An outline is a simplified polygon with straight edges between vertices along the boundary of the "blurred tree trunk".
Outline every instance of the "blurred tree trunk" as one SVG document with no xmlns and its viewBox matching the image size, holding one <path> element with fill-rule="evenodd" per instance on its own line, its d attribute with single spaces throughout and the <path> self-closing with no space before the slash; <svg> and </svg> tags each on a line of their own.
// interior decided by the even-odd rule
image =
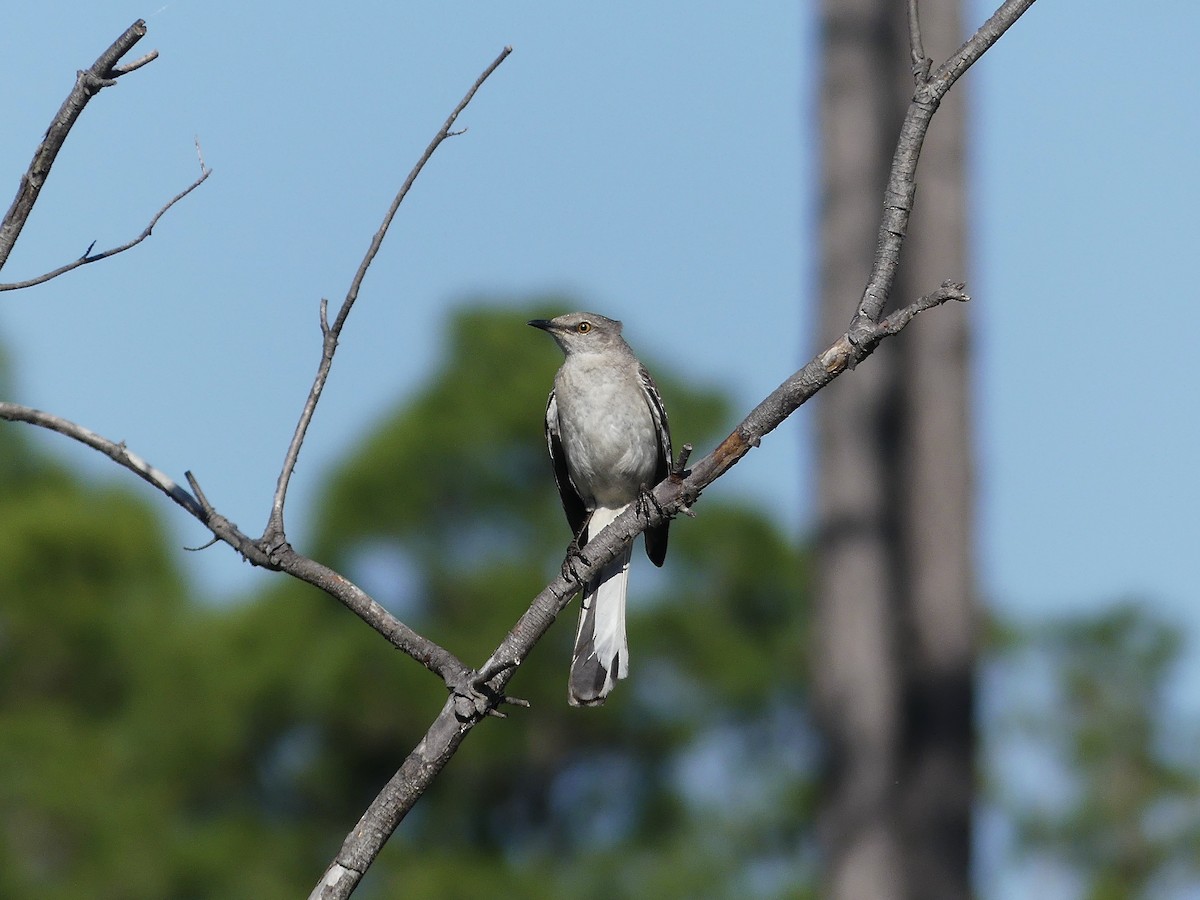
<svg viewBox="0 0 1200 900">
<path fill-rule="evenodd" d="M 838 900 L 969 897 L 973 750 L 974 581 L 967 308 L 957 308 L 927 318 L 818 398 L 818 541 L 815 690 L 827 752 L 821 831 L 825 862 L 824 895 Z M 895 0 L 824 0 L 822 8 L 823 72 L 820 107 L 823 139 L 820 344 L 844 330 L 865 283 L 876 238 L 884 184 L 905 106 L 913 88 L 904 4 Z M 947 279 L 966 276 L 963 94 L 960 85 L 944 102 L 927 139 L 918 172 L 918 194 L 892 304 L 909 302 Z M 920 7 L 926 53 L 938 63 L 962 42 L 958 0 L 925 0 Z"/>
</svg>

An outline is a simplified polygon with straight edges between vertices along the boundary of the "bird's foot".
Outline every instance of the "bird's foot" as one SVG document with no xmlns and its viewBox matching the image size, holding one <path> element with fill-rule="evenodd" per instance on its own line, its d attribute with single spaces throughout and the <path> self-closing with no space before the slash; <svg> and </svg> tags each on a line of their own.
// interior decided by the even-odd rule
<svg viewBox="0 0 1200 900">
<path fill-rule="evenodd" d="M 639 490 L 636 501 L 636 510 L 639 517 L 645 519 L 649 518 L 652 510 L 658 515 L 666 518 L 670 518 L 667 514 L 665 509 L 658 501 L 651 488 L 642 485 Z"/>
<path fill-rule="evenodd" d="M 580 564 L 587 566 L 591 563 L 584 554 L 580 541 L 581 535 L 577 535 L 568 545 L 561 569 L 562 576 L 576 581 L 581 581 L 577 567 Z"/>
<path fill-rule="evenodd" d="M 493 687 L 489 682 L 498 674 L 517 667 L 520 660 L 491 663 L 484 666 L 481 670 L 471 673 L 464 679 L 452 687 L 455 703 L 455 715 L 461 721 L 468 721 L 488 716 L 500 718 L 508 717 L 498 707 L 507 704 L 528 708 L 530 704 L 526 700 L 505 694 L 501 688 Z"/>
</svg>

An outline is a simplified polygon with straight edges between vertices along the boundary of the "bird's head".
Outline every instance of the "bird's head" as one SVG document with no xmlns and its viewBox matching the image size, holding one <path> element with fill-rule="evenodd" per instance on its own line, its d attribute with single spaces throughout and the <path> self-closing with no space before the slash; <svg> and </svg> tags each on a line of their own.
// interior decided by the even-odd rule
<svg viewBox="0 0 1200 900">
<path fill-rule="evenodd" d="M 547 320 L 532 320 L 527 324 L 545 331 L 551 335 L 566 354 L 578 353 L 599 352 L 615 346 L 621 346 L 625 344 L 621 337 L 622 323 L 599 314 L 590 312 L 573 312 Z"/>
</svg>

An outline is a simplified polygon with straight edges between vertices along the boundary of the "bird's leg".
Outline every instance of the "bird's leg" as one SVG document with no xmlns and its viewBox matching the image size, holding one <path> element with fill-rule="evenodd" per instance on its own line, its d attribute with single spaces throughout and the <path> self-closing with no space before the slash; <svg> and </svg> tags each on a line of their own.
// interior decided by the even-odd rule
<svg viewBox="0 0 1200 900">
<path fill-rule="evenodd" d="M 636 501 L 636 508 L 638 516 L 645 519 L 649 518 L 652 509 L 659 515 L 666 516 L 666 512 L 655 496 L 651 488 L 643 484 L 639 489 Z"/>
<path fill-rule="evenodd" d="M 568 545 L 561 569 L 562 576 L 577 581 L 581 580 L 578 573 L 577 564 L 590 565 L 590 561 L 584 556 L 582 548 L 584 539 L 587 529 L 586 521 L 579 531 Z"/>
</svg>

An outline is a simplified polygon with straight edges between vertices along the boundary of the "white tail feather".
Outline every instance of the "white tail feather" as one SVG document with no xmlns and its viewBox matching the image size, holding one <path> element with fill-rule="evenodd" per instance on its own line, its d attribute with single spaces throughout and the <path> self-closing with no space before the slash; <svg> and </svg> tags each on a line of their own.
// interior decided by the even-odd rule
<svg viewBox="0 0 1200 900">
<path fill-rule="evenodd" d="M 573 665 L 571 699 L 573 704 L 591 705 L 602 702 L 618 681 L 628 675 L 628 649 L 625 624 L 628 572 L 632 548 L 628 544 L 618 556 L 604 566 L 588 584 L 583 597 Z M 592 538 L 624 511 L 623 507 L 615 510 L 600 507 L 593 512 L 587 528 L 587 538 Z M 590 628 L 590 635 L 583 632 Z"/>
<path fill-rule="evenodd" d="M 628 649 L 625 624 L 628 572 L 631 555 L 629 546 L 602 570 L 598 578 L 593 601 L 595 605 L 595 623 L 593 635 L 596 658 L 609 674 L 604 693 L 609 692 L 617 679 L 625 678 L 628 673 Z M 624 507 L 618 510 L 599 508 L 594 512 L 588 527 L 589 538 L 595 535 L 624 511 Z"/>
</svg>

